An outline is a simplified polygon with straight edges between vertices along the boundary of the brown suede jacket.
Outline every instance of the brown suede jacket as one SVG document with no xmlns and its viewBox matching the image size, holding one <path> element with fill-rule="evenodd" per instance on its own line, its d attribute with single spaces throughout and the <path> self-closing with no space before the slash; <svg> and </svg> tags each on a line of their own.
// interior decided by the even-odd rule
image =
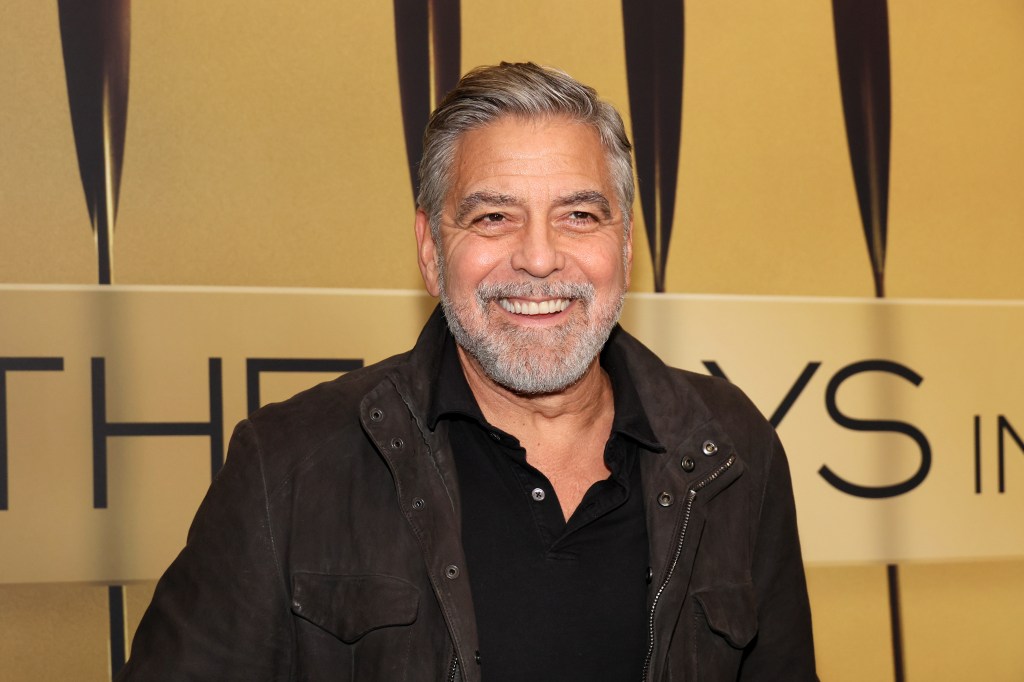
<svg viewBox="0 0 1024 682">
<path fill-rule="evenodd" d="M 221 680 L 398 681 L 480 680 L 474 612 L 461 541 L 459 487 L 443 420 L 433 432 L 423 422 L 447 324 L 436 310 L 412 351 L 349 374 L 258 411 L 235 429 L 225 466 L 215 479 L 189 531 L 187 545 L 160 580 L 118 680 Z M 609 342 L 621 348 L 654 432 L 668 452 L 642 457 L 642 478 L 653 575 L 649 595 L 649 653 L 636 681 L 815 680 L 811 625 L 787 460 L 773 429 L 740 391 L 722 380 L 669 368 L 624 330 L 616 329 Z"/>
</svg>

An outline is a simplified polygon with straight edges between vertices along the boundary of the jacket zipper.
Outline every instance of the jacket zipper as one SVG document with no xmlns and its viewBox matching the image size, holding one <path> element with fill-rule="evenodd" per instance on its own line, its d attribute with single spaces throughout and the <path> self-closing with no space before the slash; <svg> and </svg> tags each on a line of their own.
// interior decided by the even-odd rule
<svg viewBox="0 0 1024 682">
<path fill-rule="evenodd" d="M 697 492 L 705 487 L 731 467 L 735 460 L 735 455 L 732 455 L 717 469 L 704 479 L 691 487 L 688 491 L 683 521 L 674 555 L 665 578 L 653 598 L 649 616 L 649 641 L 643 669 L 642 682 L 647 682 L 653 651 L 654 643 L 655 611 L 661 597 L 673 575 L 682 552 L 686 534 Z"/>
<path fill-rule="evenodd" d="M 457 650 L 453 648 L 452 659 L 449 668 L 448 682 L 456 682 L 459 667 L 457 654 Z"/>
</svg>

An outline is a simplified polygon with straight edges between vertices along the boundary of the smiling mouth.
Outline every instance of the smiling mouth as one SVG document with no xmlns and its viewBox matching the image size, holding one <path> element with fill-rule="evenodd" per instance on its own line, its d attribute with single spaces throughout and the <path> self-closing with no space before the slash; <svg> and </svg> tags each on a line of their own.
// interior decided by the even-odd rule
<svg viewBox="0 0 1024 682">
<path fill-rule="evenodd" d="M 513 300 L 506 298 L 501 298 L 496 301 L 503 309 L 513 314 L 526 315 L 530 316 L 535 315 L 554 314 L 564 311 L 571 303 L 571 299 L 552 299 L 540 301 L 529 301 Z"/>
</svg>

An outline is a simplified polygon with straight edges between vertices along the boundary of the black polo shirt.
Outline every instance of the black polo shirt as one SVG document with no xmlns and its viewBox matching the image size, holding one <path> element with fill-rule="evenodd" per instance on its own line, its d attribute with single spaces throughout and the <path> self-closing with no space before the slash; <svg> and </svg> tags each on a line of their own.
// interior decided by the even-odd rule
<svg viewBox="0 0 1024 682">
<path fill-rule="evenodd" d="M 638 460 L 652 451 L 661 451 L 622 361 L 608 345 L 600 360 L 611 381 L 615 410 L 611 434 L 603 456 L 611 476 L 592 485 L 567 522 L 548 478 L 527 462 L 527 454 L 516 437 L 487 424 L 461 370 L 454 339 L 448 335 L 428 417 L 432 428 L 442 419 L 448 420 L 461 497 L 462 532 L 479 633 L 481 671 L 484 682 L 559 680 L 632 680 L 641 676 L 647 644 L 648 542 Z"/>
</svg>

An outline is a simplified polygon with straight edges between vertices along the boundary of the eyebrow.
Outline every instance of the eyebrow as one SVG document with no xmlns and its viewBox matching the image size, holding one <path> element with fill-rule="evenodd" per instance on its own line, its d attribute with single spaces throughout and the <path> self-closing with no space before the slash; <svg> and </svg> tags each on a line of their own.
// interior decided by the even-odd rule
<svg viewBox="0 0 1024 682">
<path fill-rule="evenodd" d="M 520 206 L 526 202 L 522 199 L 513 195 L 485 190 L 481 190 L 470 194 L 459 201 L 455 216 L 456 223 L 463 223 L 468 216 L 481 206 L 495 207 Z M 610 202 L 604 194 L 595 190 L 581 190 L 560 197 L 554 202 L 554 206 L 561 208 L 579 205 L 596 205 L 603 218 L 607 220 L 612 218 Z"/>
<path fill-rule="evenodd" d="M 468 215 L 481 206 L 485 205 L 497 207 L 522 205 L 524 203 L 520 198 L 510 195 L 489 191 L 478 191 L 468 195 L 460 200 L 457 208 L 455 218 L 457 223 L 462 223 Z"/>
<path fill-rule="evenodd" d="M 583 204 L 596 205 L 599 209 L 604 219 L 609 219 L 612 217 L 611 210 L 611 205 L 607 198 L 601 192 L 593 190 L 584 190 L 571 193 L 556 200 L 555 207 L 566 207 Z"/>
</svg>

